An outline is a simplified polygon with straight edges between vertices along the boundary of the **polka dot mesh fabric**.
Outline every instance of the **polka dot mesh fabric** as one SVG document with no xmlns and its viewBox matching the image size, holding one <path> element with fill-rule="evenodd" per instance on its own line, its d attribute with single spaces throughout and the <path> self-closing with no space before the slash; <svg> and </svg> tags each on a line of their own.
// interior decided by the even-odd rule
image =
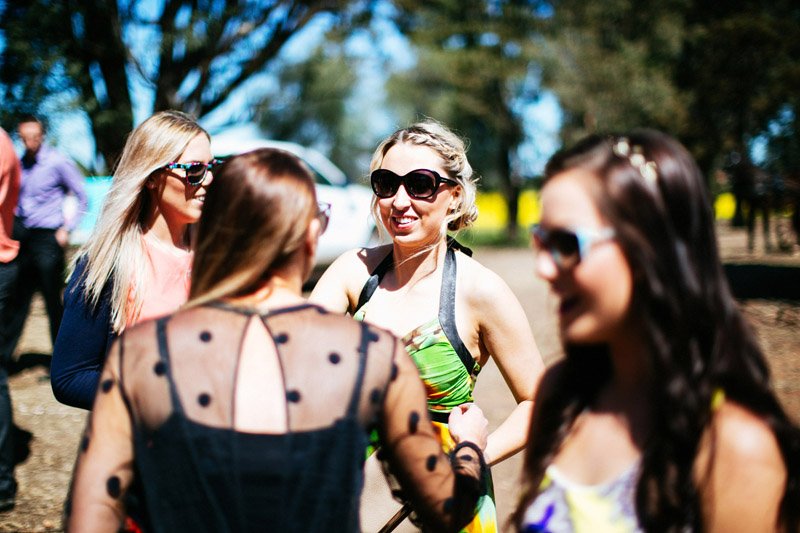
<svg viewBox="0 0 800 533">
<path fill-rule="evenodd" d="M 166 319 L 143 323 L 127 331 L 111 350 L 101 378 L 101 387 L 81 445 L 68 508 L 70 524 L 118 524 L 124 517 L 124 497 L 135 475 L 144 488 L 147 512 L 154 531 L 358 531 L 363 462 L 369 433 L 376 428 L 383 444 L 380 453 L 422 521 L 436 530 L 448 530 L 466 523 L 473 514 L 485 465 L 477 452 L 467 446 L 452 457 L 444 456 L 427 415 L 424 390 L 413 362 L 390 334 L 309 304 L 262 314 L 222 304 L 183 310 Z"/>
</svg>

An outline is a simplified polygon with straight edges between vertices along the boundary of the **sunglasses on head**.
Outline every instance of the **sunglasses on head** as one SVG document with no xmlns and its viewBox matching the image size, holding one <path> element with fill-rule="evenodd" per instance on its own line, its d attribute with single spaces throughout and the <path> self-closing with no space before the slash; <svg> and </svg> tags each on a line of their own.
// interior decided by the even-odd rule
<svg viewBox="0 0 800 533">
<path fill-rule="evenodd" d="M 531 233 L 534 247 L 538 252 L 545 251 L 550 255 L 554 263 L 561 269 L 569 269 L 578 265 L 594 245 L 613 239 L 615 235 L 614 229 L 607 227 L 598 229 L 578 228 L 555 228 L 549 229 L 537 224 L 531 227 Z"/>
<path fill-rule="evenodd" d="M 207 171 L 212 169 L 217 166 L 221 165 L 224 161 L 220 159 L 212 159 L 209 163 L 196 162 L 184 163 L 172 162 L 161 168 L 167 170 L 180 169 L 185 171 L 185 174 L 184 178 L 188 184 L 195 186 L 200 185 L 205 179 Z"/>
<path fill-rule="evenodd" d="M 331 204 L 324 202 L 317 202 L 318 207 L 317 218 L 320 222 L 320 234 L 323 234 L 326 230 L 328 226 L 330 217 L 331 209 Z"/>
<path fill-rule="evenodd" d="M 442 183 L 446 183 L 458 186 L 458 182 L 452 179 L 443 177 L 435 171 L 426 169 L 418 169 L 401 176 L 387 169 L 377 169 L 371 173 L 371 186 L 376 196 L 380 198 L 390 198 L 396 194 L 401 184 L 403 185 L 407 194 L 413 199 L 424 199 L 431 198 L 436 192 Z"/>
</svg>

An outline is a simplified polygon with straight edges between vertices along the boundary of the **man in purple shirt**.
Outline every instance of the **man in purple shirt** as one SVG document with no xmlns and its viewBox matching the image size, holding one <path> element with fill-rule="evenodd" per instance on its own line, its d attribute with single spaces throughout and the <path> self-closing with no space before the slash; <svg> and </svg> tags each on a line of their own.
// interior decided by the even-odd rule
<svg viewBox="0 0 800 533">
<path fill-rule="evenodd" d="M 62 294 L 65 276 L 65 249 L 68 244 L 69 233 L 79 221 L 80 217 L 87 210 L 87 199 L 84 189 L 84 178 L 70 159 L 53 148 L 43 144 L 44 136 L 44 126 L 36 117 L 30 116 L 23 119 L 18 126 L 18 134 L 25 147 L 22 163 L 21 185 L 14 224 L 14 239 L 20 242 L 19 258 L 19 275 L 13 300 L 13 311 L 8 327 L 7 339 L 1 348 L 5 357 L 11 357 L 23 328 L 33 294 L 37 288 L 41 291 L 49 318 L 51 339 L 54 344 L 63 313 Z M 64 200 L 69 193 L 78 199 L 78 215 L 69 220 L 65 220 L 63 209 Z"/>
</svg>

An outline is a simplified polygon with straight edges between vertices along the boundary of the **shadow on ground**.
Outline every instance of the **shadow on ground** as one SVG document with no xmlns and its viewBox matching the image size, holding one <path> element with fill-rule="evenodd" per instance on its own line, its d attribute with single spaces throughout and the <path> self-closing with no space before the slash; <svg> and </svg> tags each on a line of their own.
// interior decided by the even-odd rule
<svg viewBox="0 0 800 533">
<path fill-rule="evenodd" d="M 8 365 L 8 374 L 11 376 L 18 374 L 28 369 L 39 367 L 44 368 L 49 375 L 49 371 L 52 357 L 51 354 L 39 353 L 23 353 Z"/>
<path fill-rule="evenodd" d="M 734 295 L 737 299 L 754 299 L 777 300 L 800 301 L 800 267 L 789 265 L 756 264 L 744 263 L 725 263 L 724 268 Z"/>
</svg>

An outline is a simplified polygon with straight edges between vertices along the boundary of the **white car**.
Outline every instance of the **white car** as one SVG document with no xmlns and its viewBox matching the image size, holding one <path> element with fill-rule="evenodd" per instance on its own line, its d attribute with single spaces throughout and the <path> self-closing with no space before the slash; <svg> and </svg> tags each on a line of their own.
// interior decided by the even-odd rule
<svg viewBox="0 0 800 533">
<path fill-rule="evenodd" d="M 237 127 L 212 135 L 211 150 L 214 157 L 223 157 L 242 153 L 264 147 L 278 148 L 292 153 L 302 159 L 313 172 L 315 178 L 318 201 L 330 203 L 331 207 L 331 214 L 328 228 L 320 240 L 317 255 L 317 266 L 327 266 L 342 253 L 349 249 L 376 244 L 378 240 L 375 222 L 370 209 L 373 193 L 367 186 L 350 182 L 344 172 L 318 151 L 295 143 L 265 139 L 253 125 Z"/>
</svg>

